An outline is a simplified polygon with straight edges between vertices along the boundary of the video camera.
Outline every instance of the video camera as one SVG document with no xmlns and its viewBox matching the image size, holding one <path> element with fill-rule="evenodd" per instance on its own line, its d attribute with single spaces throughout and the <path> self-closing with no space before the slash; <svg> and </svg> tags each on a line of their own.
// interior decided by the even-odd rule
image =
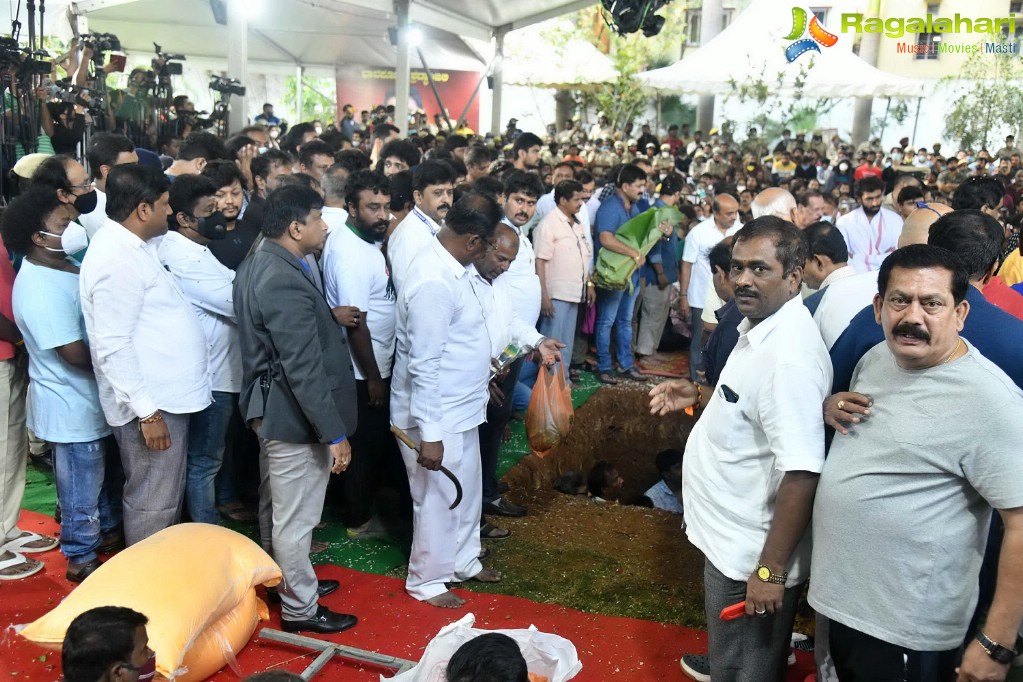
<svg viewBox="0 0 1023 682">
<path fill-rule="evenodd" d="M 15 38 L 0 37 L 0 70 L 13 75 L 20 81 L 27 81 L 34 75 L 48 75 L 52 69 L 52 63 L 38 57 L 47 57 L 47 53 L 40 51 L 33 54 L 26 49 L 21 47 Z"/>
<path fill-rule="evenodd" d="M 163 52 L 162 47 L 154 42 L 154 50 L 157 56 L 152 63 L 153 68 L 157 76 L 162 79 L 174 75 L 181 75 L 183 72 L 183 66 L 180 62 L 186 60 L 186 56 L 179 54 L 171 54 Z"/>
<path fill-rule="evenodd" d="M 649 37 L 656 36 L 661 30 L 665 22 L 664 18 L 654 13 L 666 5 L 672 0 L 602 0 L 602 6 L 612 15 L 609 23 L 616 32 L 623 35 L 630 34 L 642 29 L 644 36 Z"/>
<path fill-rule="evenodd" d="M 102 59 L 102 53 L 109 52 L 118 52 L 122 50 L 121 42 L 116 35 L 109 33 L 94 33 L 82 35 L 81 40 L 83 47 L 93 51 L 94 59 Z"/>
<path fill-rule="evenodd" d="M 228 78 L 216 75 L 215 74 L 209 84 L 209 88 L 224 95 L 236 95 L 244 98 L 246 92 L 246 87 L 240 83 L 237 79 Z"/>
</svg>

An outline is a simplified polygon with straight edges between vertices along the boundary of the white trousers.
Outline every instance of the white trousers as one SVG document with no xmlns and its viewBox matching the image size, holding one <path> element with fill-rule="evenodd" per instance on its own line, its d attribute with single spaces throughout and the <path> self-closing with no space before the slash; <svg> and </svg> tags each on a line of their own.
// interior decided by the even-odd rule
<svg viewBox="0 0 1023 682">
<path fill-rule="evenodd" d="M 28 452 L 26 426 L 27 357 L 26 353 L 18 353 L 15 358 L 0 361 L 0 545 L 18 537 L 22 531 L 17 527 L 25 488 L 27 456 Z"/>
<path fill-rule="evenodd" d="M 482 478 L 478 431 L 476 427 L 459 433 L 443 433 L 443 465 L 459 479 L 463 490 L 462 502 L 453 510 L 448 510 L 455 498 L 454 484 L 442 472 L 426 470 L 417 461 L 419 454 L 398 441 L 409 480 L 413 506 L 414 528 L 406 591 L 417 600 L 427 600 L 448 591 L 445 583 L 468 580 L 481 571 L 479 524 L 482 507 Z M 420 442 L 419 428 L 410 428 L 405 430 L 414 442 Z"/>
</svg>

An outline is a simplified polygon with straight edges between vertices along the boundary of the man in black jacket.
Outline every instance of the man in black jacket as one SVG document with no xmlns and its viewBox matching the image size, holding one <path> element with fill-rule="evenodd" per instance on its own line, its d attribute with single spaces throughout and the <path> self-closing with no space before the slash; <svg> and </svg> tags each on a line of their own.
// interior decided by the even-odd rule
<svg viewBox="0 0 1023 682">
<path fill-rule="evenodd" d="M 330 472 L 342 473 L 352 458 L 348 440 L 357 422 L 354 379 L 345 335 L 314 282 L 306 256 L 322 250 L 328 232 L 321 215 L 322 199 L 316 191 L 302 186 L 287 186 L 272 192 L 267 199 L 262 227 L 266 243 L 240 266 L 233 290 L 243 361 L 243 379 L 240 408 L 245 420 L 260 438 L 260 526 L 262 542 L 282 568 L 282 626 L 285 631 L 339 632 L 357 624 L 354 616 L 336 613 L 318 604 L 317 598 L 338 589 L 337 581 L 317 581 L 308 556 L 314 527 L 319 522 Z"/>
</svg>

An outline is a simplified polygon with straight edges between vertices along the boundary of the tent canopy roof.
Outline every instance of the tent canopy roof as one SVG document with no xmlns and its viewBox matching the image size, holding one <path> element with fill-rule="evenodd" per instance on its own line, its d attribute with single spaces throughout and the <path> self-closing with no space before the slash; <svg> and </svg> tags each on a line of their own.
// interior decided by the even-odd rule
<svg viewBox="0 0 1023 682">
<path fill-rule="evenodd" d="M 758 0 L 747 10 L 739 14 L 727 28 L 707 43 L 670 66 L 637 74 L 636 78 L 654 92 L 708 95 L 729 95 L 738 87 L 761 79 L 771 92 L 791 95 L 800 90 L 806 97 L 894 96 L 917 97 L 923 96 L 924 82 L 879 70 L 851 52 L 849 39 L 839 35 L 838 44 L 800 57 L 791 64 L 786 61 L 785 48 L 794 41 L 784 39 L 792 27 L 792 19 L 787 6 L 782 7 L 770 0 Z"/>
<path fill-rule="evenodd" d="M 335 63 L 394 65 L 398 55 L 388 39 L 388 29 L 396 26 L 396 14 L 387 0 L 263 0 L 251 4 L 224 0 L 225 4 L 237 2 L 245 6 L 250 28 L 249 61 L 332 68 Z M 227 27 L 214 22 L 210 0 L 77 0 L 51 0 L 46 10 L 58 35 L 67 34 L 62 5 L 69 5 L 88 18 L 90 31 L 115 33 L 120 38 L 125 49 L 132 52 L 151 52 L 154 40 L 169 52 L 199 58 L 226 59 Z M 595 0 L 426 0 L 410 0 L 410 20 L 423 30 L 423 53 L 430 68 L 479 70 L 490 56 L 479 49 L 479 41 L 489 42 L 496 33 L 503 33 L 595 4 Z M 422 66 L 414 51 L 411 58 L 413 69 Z"/>
</svg>

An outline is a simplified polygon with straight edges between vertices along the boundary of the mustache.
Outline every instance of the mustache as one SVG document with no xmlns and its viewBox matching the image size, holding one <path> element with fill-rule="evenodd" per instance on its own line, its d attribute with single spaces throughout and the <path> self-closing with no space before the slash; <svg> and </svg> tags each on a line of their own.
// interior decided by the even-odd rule
<svg viewBox="0 0 1023 682">
<path fill-rule="evenodd" d="M 734 289 L 734 296 L 739 297 L 737 296 L 759 297 L 759 295 L 752 288 L 744 287 Z"/>
<path fill-rule="evenodd" d="M 443 203 L 438 206 L 437 209 L 438 212 L 442 211 L 446 211 L 450 209 L 451 205 L 447 203 Z"/>
<path fill-rule="evenodd" d="M 387 220 L 383 220 L 375 222 L 371 226 L 371 228 L 378 231 L 385 230 L 390 226 L 390 222 Z"/>
<path fill-rule="evenodd" d="M 930 334 L 923 328 L 919 326 L 906 323 L 900 323 L 893 328 L 892 333 L 895 336 L 904 336 L 929 342 L 931 338 Z"/>
</svg>

